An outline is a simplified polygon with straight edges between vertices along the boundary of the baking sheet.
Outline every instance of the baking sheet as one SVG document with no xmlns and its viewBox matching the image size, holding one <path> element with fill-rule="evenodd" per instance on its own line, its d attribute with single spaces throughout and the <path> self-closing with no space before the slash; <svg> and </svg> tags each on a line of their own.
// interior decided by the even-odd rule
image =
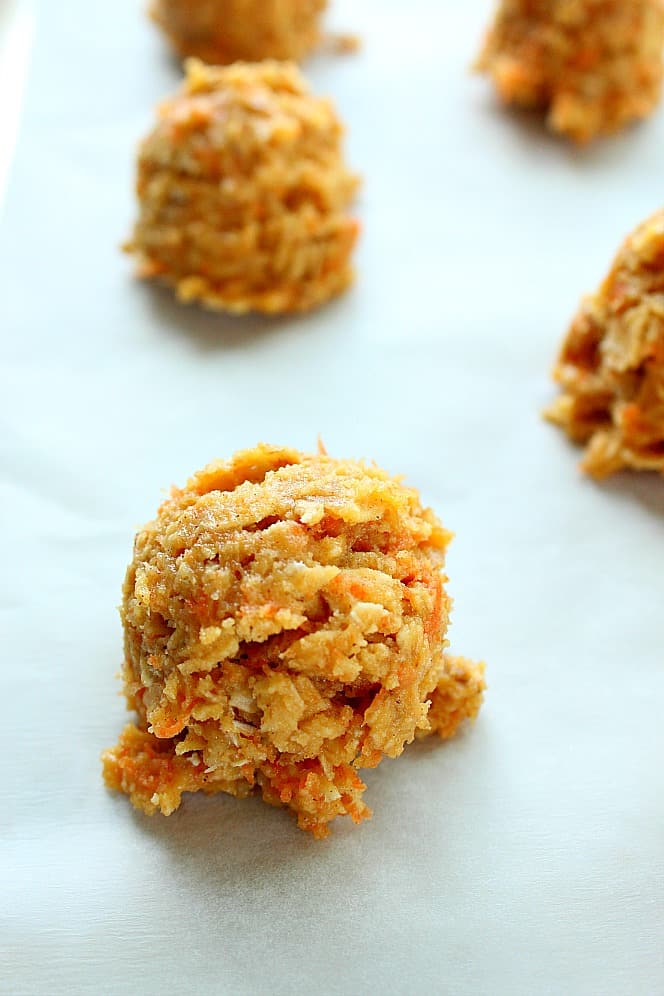
<svg viewBox="0 0 664 996">
<path fill-rule="evenodd" d="M 535 120 L 498 111 L 486 83 L 466 74 L 491 6 L 488 0 L 336 0 L 333 23 L 365 37 L 358 55 L 314 57 L 306 68 L 316 90 L 333 94 L 349 126 L 348 157 L 367 177 L 359 207 L 364 226 L 354 292 L 306 319 L 233 320 L 176 305 L 167 293 L 136 285 L 117 247 L 132 224 L 132 149 L 151 122 L 153 104 L 177 85 L 177 69 L 143 14 L 142 0 L 40 5 L 25 115 L 0 234 L 0 397 L 3 558 L 1 598 L 5 806 L 1 826 L 0 990 L 10 993 L 127 993 L 145 990 L 243 994 L 267 993 L 654 994 L 664 991 L 664 739 L 663 480 L 625 474 L 600 487 L 580 477 L 576 453 L 537 413 L 553 394 L 547 372 L 580 293 L 597 285 L 621 236 L 661 203 L 664 112 L 622 136 L 579 153 L 547 135 Z M 98 757 L 126 721 L 115 673 L 120 665 L 119 589 L 136 527 L 153 515 L 164 488 L 210 460 L 261 439 L 311 449 L 319 432 L 333 455 L 370 457 L 413 482 L 457 535 L 448 563 L 455 603 L 452 649 L 488 661 L 489 692 L 477 725 L 451 744 L 422 743 L 366 775 L 374 819 L 357 829 L 337 820 L 331 838 L 321 844 L 298 831 L 289 815 L 254 801 L 190 798 L 174 816 L 147 820 L 102 787 Z"/>
<path fill-rule="evenodd" d="M 2 209 L 19 123 L 24 89 L 33 37 L 35 18 L 31 0 L 0 0 L 0 91 L 2 98 L 0 105 L 0 215 Z"/>
</svg>

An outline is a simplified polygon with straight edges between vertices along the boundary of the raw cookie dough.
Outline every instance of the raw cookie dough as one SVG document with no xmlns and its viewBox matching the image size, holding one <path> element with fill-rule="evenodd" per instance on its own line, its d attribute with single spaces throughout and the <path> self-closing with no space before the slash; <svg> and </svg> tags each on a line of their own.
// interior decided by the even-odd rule
<svg viewBox="0 0 664 996">
<path fill-rule="evenodd" d="M 631 120 L 648 116 L 659 101 L 662 77 L 662 52 L 664 45 L 664 5 L 661 0 L 502 0 L 476 67 L 492 77 L 500 97 L 507 103 L 546 109 L 549 128 L 583 144 L 599 135 L 614 132 Z"/>
<path fill-rule="evenodd" d="M 563 393 L 546 413 L 548 418 L 562 427 L 573 441 L 587 445 L 582 467 L 598 479 L 622 468 L 646 469 L 664 472 L 664 210 L 660 210 L 639 227 L 627 238 L 615 259 L 611 270 L 596 294 L 585 298 L 570 328 L 555 370 L 555 379 L 561 384 Z"/>
<path fill-rule="evenodd" d="M 157 278 L 174 287 L 181 301 L 198 300 L 209 307 L 241 314 L 250 310 L 271 313 L 306 311 L 344 290 L 354 278 L 350 258 L 358 233 L 358 222 L 347 212 L 359 179 L 346 168 L 341 151 L 342 127 L 330 101 L 313 96 L 295 65 L 286 63 L 235 64 L 225 68 L 211 68 L 190 59 L 182 91 L 161 106 L 157 125 L 140 147 L 138 170 L 139 217 L 127 250 L 137 255 L 141 277 Z"/>
<path fill-rule="evenodd" d="M 129 795 L 133 804 L 147 813 L 175 811 L 184 791 L 227 792 L 242 798 L 257 790 L 268 803 L 287 806 L 297 814 L 299 827 L 325 837 L 328 822 L 346 813 L 357 823 L 370 815 L 357 769 L 376 766 L 384 756 L 397 757 L 419 732 L 451 737 L 464 720 L 477 716 L 484 688 L 483 666 L 445 654 L 450 599 L 445 590 L 444 554 L 451 537 L 431 511 L 422 507 L 417 493 L 372 465 L 261 445 L 205 467 L 163 503 L 156 518 L 138 533 L 124 585 L 121 612 L 125 634 L 124 686 L 129 706 L 137 712 L 137 723 L 126 727 L 117 746 L 103 755 L 106 784 Z"/>
<path fill-rule="evenodd" d="M 320 39 L 320 22 L 328 0 L 154 0 L 150 12 L 154 20 L 164 31 L 179 54 L 184 57 L 194 56 L 212 64 L 225 64 L 240 60 L 257 62 L 266 59 L 289 60 L 299 61 L 315 47 Z"/>
</svg>

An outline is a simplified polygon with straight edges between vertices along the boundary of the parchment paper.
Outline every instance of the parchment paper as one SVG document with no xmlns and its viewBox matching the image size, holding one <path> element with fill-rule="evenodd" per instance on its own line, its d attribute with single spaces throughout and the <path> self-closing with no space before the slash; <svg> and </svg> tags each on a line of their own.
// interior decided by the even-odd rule
<svg viewBox="0 0 664 996">
<path fill-rule="evenodd" d="M 356 56 L 316 56 L 306 67 L 316 91 L 333 94 L 349 127 L 348 158 L 367 177 L 359 206 L 364 228 L 354 292 L 308 318 L 231 320 L 174 304 L 168 293 L 138 286 L 118 248 L 133 221 L 133 148 L 153 120 L 153 104 L 177 86 L 178 70 L 138 2 L 40 4 L 26 107 L 0 234 L 0 398 L 3 559 L 1 600 L 4 805 L 1 852 L 0 990 L 7 993 L 468 994 L 658 994 L 664 992 L 664 615 L 663 611 L 664 481 L 625 474 L 599 487 L 578 474 L 578 453 L 538 415 L 553 393 L 548 370 L 581 293 L 596 286 L 622 236 L 662 202 L 664 111 L 642 126 L 580 152 L 547 135 L 537 120 L 497 109 L 488 84 L 466 73 L 492 6 L 487 0 L 336 0 L 332 25 L 361 33 L 365 46 Z M 154 514 L 164 489 L 209 461 L 261 439 L 311 449 L 319 432 L 333 455 L 367 457 L 408 478 L 457 534 L 448 564 L 455 602 L 452 649 L 487 661 L 489 689 L 478 724 L 452 744 L 419 744 L 367 775 L 374 819 L 357 829 L 338 820 L 329 841 L 318 843 L 297 830 L 290 816 L 254 800 L 189 798 L 173 817 L 147 820 L 101 785 L 99 752 L 114 742 L 126 718 L 115 674 L 121 662 L 119 592 L 135 529 Z"/>
</svg>

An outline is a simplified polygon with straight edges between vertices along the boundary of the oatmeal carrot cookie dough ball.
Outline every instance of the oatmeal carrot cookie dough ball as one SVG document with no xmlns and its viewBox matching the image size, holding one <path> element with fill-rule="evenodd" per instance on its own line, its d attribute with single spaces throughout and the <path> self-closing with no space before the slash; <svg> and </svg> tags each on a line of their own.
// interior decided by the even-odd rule
<svg viewBox="0 0 664 996">
<path fill-rule="evenodd" d="M 124 586 L 121 612 L 125 634 L 124 686 L 129 706 L 137 712 L 137 722 L 126 727 L 117 746 L 103 755 L 106 784 L 127 793 L 134 805 L 149 814 L 176 810 L 185 791 L 226 792 L 242 797 L 259 790 L 268 803 L 287 806 L 297 814 L 299 826 L 322 838 L 333 818 L 348 813 L 356 823 L 369 816 L 358 770 L 376 766 L 384 756 L 397 757 L 418 733 L 435 732 L 446 739 L 479 710 L 484 687 L 483 667 L 445 653 L 450 600 L 445 590 L 444 554 L 451 537 L 413 491 L 375 466 L 262 445 L 203 468 L 161 506 L 156 519 L 139 531 Z"/>
<path fill-rule="evenodd" d="M 330 101 L 313 96 L 295 65 L 271 62 L 253 65 L 238 63 L 226 68 L 210 68 L 190 60 L 182 91 L 160 107 L 158 123 L 140 148 L 137 187 L 140 213 L 130 242 L 125 248 L 137 256 L 140 276 L 159 279 L 174 287 L 179 298 L 236 313 L 251 311 L 274 313 L 307 311 L 344 290 L 352 281 L 351 255 L 358 233 L 358 222 L 347 212 L 359 181 L 344 165 L 341 143 L 343 129 Z"/>
<path fill-rule="evenodd" d="M 599 135 L 614 132 L 631 120 L 646 117 L 659 102 L 662 77 L 662 52 L 664 45 L 664 3 L 660 0 L 501 0 L 494 23 L 489 32 L 476 67 L 492 77 L 500 96 L 507 103 L 546 109 L 549 127 L 580 143 L 586 142 Z"/>
<path fill-rule="evenodd" d="M 266 59 L 290 60 L 299 61 L 313 49 L 320 40 L 320 22 L 328 0 L 154 0 L 150 12 L 154 20 L 165 32 L 177 52 L 183 57 L 194 56 L 212 64 L 224 64 L 240 60 L 256 62 Z"/>
<path fill-rule="evenodd" d="M 664 210 L 660 210 L 634 231 L 626 240 L 617 255 L 610 272 L 597 292 L 583 301 L 567 335 L 554 373 L 564 392 L 546 412 L 548 418 L 562 427 L 571 439 L 586 446 L 582 467 L 598 479 L 623 468 L 655 470 L 664 473 Z"/>
</svg>

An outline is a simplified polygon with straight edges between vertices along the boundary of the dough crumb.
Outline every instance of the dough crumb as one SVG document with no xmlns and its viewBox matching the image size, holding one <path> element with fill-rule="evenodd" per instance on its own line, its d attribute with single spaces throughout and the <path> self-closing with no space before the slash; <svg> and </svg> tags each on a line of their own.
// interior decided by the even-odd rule
<svg viewBox="0 0 664 996">
<path fill-rule="evenodd" d="M 555 379 L 562 386 L 562 394 L 544 414 L 563 429 L 572 440 L 586 446 L 582 468 L 597 479 L 624 468 L 664 472 L 664 298 L 664 210 L 659 210 L 629 235 L 620 249 L 606 278 L 596 293 L 584 299 L 567 335 L 554 372 Z"/>
<path fill-rule="evenodd" d="M 356 824 L 370 816 L 359 769 L 376 766 L 383 757 L 397 757 L 414 738 L 433 731 L 445 739 L 478 714 L 484 689 L 483 666 L 446 654 L 450 599 L 445 589 L 444 558 L 451 536 L 414 490 L 372 465 L 262 445 L 206 467 L 164 501 L 155 519 L 139 531 L 124 584 L 121 611 L 125 637 L 124 690 L 137 721 L 126 726 L 117 745 L 103 754 L 104 779 L 146 813 L 173 813 L 185 792 L 226 792 L 241 798 L 260 791 L 266 802 L 293 810 L 301 828 L 322 839 L 335 816 L 348 815 Z"/>
<path fill-rule="evenodd" d="M 664 45 L 664 6 L 661 0 L 502 0 L 476 65 L 478 70 L 491 76 L 499 95 L 505 103 L 545 110 L 549 128 L 581 144 L 603 135 L 617 131 L 630 121 L 648 116 L 659 102 L 662 78 L 662 52 Z"/>
<path fill-rule="evenodd" d="M 325 50 L 333 54 L 348 55 L 358 52 L 362 46 L 362 39 L 358 34 L 343 32 L 341 33 L 327 33 L 322 40 L 322 44 Z"/>
<path fill-rule="evenodd" d="M 350 259 L 359 231 L 358 221 L 347 212 L 360 180 L 346 168 L 342 153 L 343 128 L 330 101 L 313 96 L 297 67 L 289 63 L 235 64 L 225 68 L 212 68 L 190 59 L 182 90 L 160 107 L 157 125 L 144 141 L 139 152 L 137 188 L 139 216 L 126 250 L 137 257 L 139 277 L 156 278 L 174 287 L 180 301 L 197 301 L 211 308 L 241 314 L 252 310 L 269 314 L 308 311 L 346 289 L 354 278 Z"/>
</svg>

